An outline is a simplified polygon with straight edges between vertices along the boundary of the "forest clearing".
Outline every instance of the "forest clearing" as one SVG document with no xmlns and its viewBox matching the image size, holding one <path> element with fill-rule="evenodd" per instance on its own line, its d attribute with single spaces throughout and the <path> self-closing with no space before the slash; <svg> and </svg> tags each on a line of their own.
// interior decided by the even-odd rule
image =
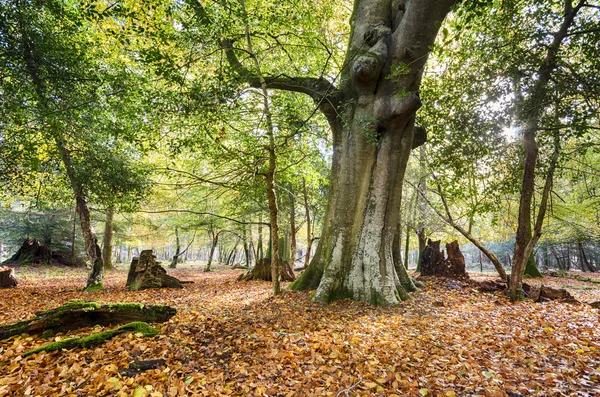
<svg viewBox="0 0 600 397">
<path fill-rule="evenodd" d="M 420 397 L 487 396 L 600 396 L 600 0 L 0 0 L 0 396 L 411 396 Z"/>
<path fill-rule="evenodd" d="M 124 288 L 125 271 L 116 271 L 106 276 L 105 291 L 81 293 L 78 281 L 85 278 L 85 271 L 59 268 L 42 275 L 33 268 L 19 287 L 4 291 L 0 307 L 2 325 L 16 318 L 28 318 L 38 311 L 58 306 L 72 299 L 91 299 L 106 302 L 134 302 L 167 304 L 177 308 L 177 314 L 167 323 L 159 325 L 160 335 L 149 339 L 126 333 L 94 348 L 42 353 L 21 359 L 21 353 L 48 342 L 38 335 L 13 337 L 0 342 L 0 395 L 201 396 L 233 395 L 238 396 L 341 396 L 348 389 L 348 395 L 365 396 L 529 396 L 598 395 L 600 391 L 600 332 L 598 311 L 585 304 L 519 302 L 513 305 L 504 295 L 481 293 L 467 285 L 457 287 L 449 280 L 427 279 L 425 287 L 398 307 L 383 308 L 346 300 L 326 306 L 312 303 L 308 292 L 288 292 L 273 298 L 268 282 L 255 281 L 244 283 L 235 281 L 240 272 L 222 269 L 210 274 L 201 273 L 196 266 L 186 265 L 172 273 L 179 278 L 195 282 L 181 290 L 163 289 L 132 292 Z M 542 281 L 557 287 L 566 287 L 582 302 L 598 299 L 600 284 L 562 278 L 546 278 Z M 122 375 L 132 361 L 164 359 L 164 365 L 132 376 Z M 87 328 L 69 334 L 85 335 L 100 330 Z M 474 274 L 473 279 L 486 279 L 490 276 Z"/>
</svg>

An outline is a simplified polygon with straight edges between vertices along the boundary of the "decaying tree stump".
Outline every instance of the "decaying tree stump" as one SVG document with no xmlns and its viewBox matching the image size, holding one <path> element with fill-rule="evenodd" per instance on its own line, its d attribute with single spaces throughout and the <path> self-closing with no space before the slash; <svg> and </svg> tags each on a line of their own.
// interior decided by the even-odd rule
<svg viewBox="0 0 600 397">
<path fill-rule="evenodd" d="M 48 264 L 70 266 L 85 266 L 85 261 L 78 257 L 73 258 L 70 251 L 64 250 L 51 250 L 50 247 L 44 245 L 37 240 L 33 239 L 26 239 L 16 253 L 2 264 L 13 266 L 39 264 Z"/>
<path fill-rule="evenodd" d="M 73 300 L 57 308 L 44 311 L 37 313 L 35 318 L 0 327 L 0 340 L 24 333 L 33 334 L 41 333 L 45 331 L 62 332 L 97 325 L 103 325 L 120 324 L 134 322 L 165 322 L 176 314 L 176 309 L 169 306 L 155 305 L 146 306 L 139 303 L 124 303 L 102 304 L 95 302 L 88 302 L 80 300 Z"/>
<path fill-rule="evenodd" d="M 8 267 L 0 266 L 0 288 L 6 288 L 13 287 L 17 286 L 17 282 L 14 276 L 14 271 L 12 268 Z"/>
<path fill-rule="evenodd" d="M 257 262 L 254 268 L 246 273 L 239 276 L 238 281 L 262 280 L 267 281 L 272 281 L 271 264 L 270 258 L 263 258 L 261 261 Z M 280 262 L 281 266 L 281 281 L 295 281 L 295 275 L 292 268 L 290 263 L 285 261 Z"/>
<path fill-rule="evenodd" d="M 178 279 L 167 274 L 166 270 L 157 262 L 153 254 L 152 250 L 143 250 L 138 258 L 133 258 L 129 271 L 126 285 L 130 290 L 134 291 L 151 288 L 183 288 L 182 283 Z"/>
<path fill-rule="evenodd" d="M 428 240 L 427 245 L 423 251 L 420 267 L 422 276 L 440 276 L 452 278 L 456 278 L 463 279 L 469 277 L 466 271 L 465 260 L 463 255 L 456 240 L 446 244 L 446 249 L 448 253 L 448 258 L 446 259 L 443 250 L 440 250 L 440 241 L 434 241 Z"/>
</svg>

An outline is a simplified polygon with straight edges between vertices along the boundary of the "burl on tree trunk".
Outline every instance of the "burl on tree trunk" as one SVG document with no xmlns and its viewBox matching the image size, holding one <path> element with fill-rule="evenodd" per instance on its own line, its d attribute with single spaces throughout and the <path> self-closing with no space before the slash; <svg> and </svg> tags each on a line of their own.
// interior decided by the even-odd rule
<svg viewBox="0 0 600 397">
<path fill-rule="evenodd" d="M 153 254 L 152 250 L 143 250 L 138 258 L 134 258 L 131 263 L 126 284 L 129 289 L 134 291 L 151 288 L 183 288 L 181 281 L 167 274 L 166 270 L 157 262 Z"/>
<path fill-rule="evenodd" d="M 8 267 L 0 266 L 0 288 L 6 288 L 13 287 L 17 286 L 17 282 L 14 276 L 14 271 L 12 268 Z"/>
<path fill-rule="evenodd" d="M 454 278 L 468 278 L 465 265 L 465 260 L 463 255 L 456 240 L 446 244 L 446 249 L 449 257 L 446 259 L 443 250 L 440 250 L 440 241 L 434 241 L 428 240 L 427 244 L 421 256 L 422 258 L 420 266 L 422 276 L 440 276 Z"/>
<path fill-rule="evenodd" d="M 0 327 L 0 340 L 24 333 L 37 334 L 45 331 L 62 332 L 97 325 L 103 325 L 120 324 L 134 322 L 165 322 L 176 314 L 176 309 L 168 306 L 156 305 L 147 306 L 137 303 L 125 303 L 103 304 L 96 302 L 88 302 L 80 300 L 73 300 L 57 308 L 36 313 L 36 317 L 31 319 Z"/>
<path fill-rule="evenodd" d="M 246 273 L 239 276 L 238 281 L 246 281 L 255 280 L 272 281 L 271 261 L 270 258 L 264 258 L 257 262 L 254 268 Z M 281 281 L 294 281 L 296 278 L 290 263 L 286 261 L 280 261 L 281 270 L 280 274 L 281 278 Z"/>
</svg>

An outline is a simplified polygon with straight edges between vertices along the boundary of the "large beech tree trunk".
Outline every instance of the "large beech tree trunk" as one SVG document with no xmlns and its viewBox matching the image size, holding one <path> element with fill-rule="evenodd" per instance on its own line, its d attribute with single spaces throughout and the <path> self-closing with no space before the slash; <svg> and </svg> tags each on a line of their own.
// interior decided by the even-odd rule
<svg viewBox="0 0 600 397">
<path fill-rule="evenodd" d="M 292 288 L 298 289 L 318 286 L 314 299 L 321 302 L 347 298 L 385 305 L 395 304 L 408 297 L 407 290 L 412 289 L 404 266 L 395 266 L 393 259 L 393 241 L 397 229 L 403 181 L 408 158 L 414 145 L 423 142 L 424 131 L 414 126 L 415 114 L 421 105 L 418 92 L 425 63 L 440 26 L 454 1 L 443 0 L 415 0 L 409 1 L 357 0 L 351 22 L 353 29 L 342 79 L 343 85 L 336 95 L 340 98 L 339 117 L 328 117 L 333 131 L 333 156 L 330 193 L 320 241 L 314 259 Z"/>
</svg>

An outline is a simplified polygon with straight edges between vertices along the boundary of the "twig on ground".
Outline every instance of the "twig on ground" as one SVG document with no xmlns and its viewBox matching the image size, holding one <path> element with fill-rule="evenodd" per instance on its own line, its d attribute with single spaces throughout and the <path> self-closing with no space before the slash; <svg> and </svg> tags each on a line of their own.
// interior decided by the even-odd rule
<svg viewBox="0 0 600 397">
<path fill-rule="evenodd" d="M 345 396 L 348 397 L 348 392 L 352 391 L 355 388 L 362 382 L 364 378 L 362 376 L 357 382 L 348 388 L 340 391 L 336 394 L 336 397 L 338 397 L 342 395 L 343 392 Z"/>
</svg>

